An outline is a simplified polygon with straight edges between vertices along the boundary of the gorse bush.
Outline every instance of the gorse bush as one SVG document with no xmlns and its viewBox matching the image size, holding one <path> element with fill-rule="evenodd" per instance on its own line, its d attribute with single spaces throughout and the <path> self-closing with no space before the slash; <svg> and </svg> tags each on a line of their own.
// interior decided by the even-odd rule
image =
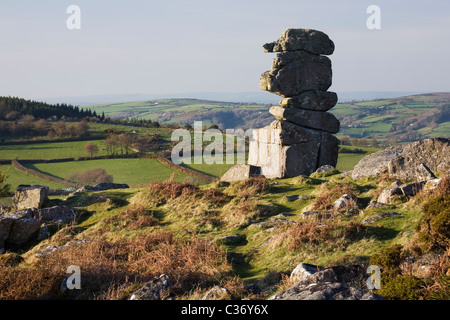
<svg viewBox="0 0 450 320">
<path fill-rule="evenodd" d="M 419 252 L 426 253 L 430 251 L 443 250 L 450 246 L 450 177 L 446 177 L 441 180 L 438 186 L 433 192 L 432 196 L 428 200 L 423 203 L 422 208 L 423 215 L 416 229 L 417 235 L 417 239 L 415 243 L 416 248 Z"/>
<path fill-rule="evenodd" d="M 7 196 L 9 195 L 10 191 L 10 185 L 6 183 L 6 182 L 8 175 L 8 170 L 1 170 L 0 173 L 0 197 Z"/>
</svg>

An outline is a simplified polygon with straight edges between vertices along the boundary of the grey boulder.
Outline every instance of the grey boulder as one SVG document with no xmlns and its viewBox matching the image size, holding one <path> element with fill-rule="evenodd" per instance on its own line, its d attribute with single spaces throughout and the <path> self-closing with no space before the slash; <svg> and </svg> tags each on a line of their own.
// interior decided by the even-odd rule
<svg viewBox="0 0 450 320">
<path fill-rule="evenodd" d="M 314 90 L 325 91 L 332 85 L 332 75 L 331 62 L 329 58 L 323 56 L 319 56 L 303 51 L 296 52 L 287 52 L 278 54 L 273 63 L 272 68 L 261 75 L 259 86 L 262 90 L 271 92 L 286 98 L 296 96 L 306 91 L 310 91 Z"/>
<path fill-rule="evenodd" d="M 277 41 L 265 44 L 263 47 L 266 52 L 279 52 L 303 50 L 316 54 L 331 55 L 334 51 L 335 47 L 333 43 L 326 34 L 320 31 L 309 29 L 295 29 L 291 28 L 284 31 L 281 36 Z"/>
<path fill-rule="evenodd" d="M 340 127 L 340 123 L 338 119 L 332 114 L 327 112 L 313 111 L 293 108 L 289 108 L 278 106 L 272 106 L 269 111 L 273 116 L 279 120 L 285 120 L 292 123 L 305 127 L 325 131 L 331 133 L 335 133 L 339 132 Z"/>
<path fill-rule="evenodd" d="M 298 108 L 303 109 L 317 111 L 327 111 L 333 107 L 338 102 L 338 98 L 336 93 L 332 92 L 314 90 L 316 91 L 307 91 L 300 94 L 292 97 L 286 98 L 280 101 L 281 106 Z"/>
<path fill-rule="evenodd" d="M 13 208 L 16 210 L 20 210 L 29 208 L 33 208 L 38 209 L 42 208 L 44 201 L 48 199 L 49 188 L 44 186 L 36 185 L 19 185 L 13 197 Z"/>
</svg>

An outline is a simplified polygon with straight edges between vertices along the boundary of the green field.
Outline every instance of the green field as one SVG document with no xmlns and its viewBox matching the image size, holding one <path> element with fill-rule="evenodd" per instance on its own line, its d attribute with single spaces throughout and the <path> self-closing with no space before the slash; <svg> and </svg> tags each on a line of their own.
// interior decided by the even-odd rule
<svg viewBox="0 0 450 320">
<path fill-rule="evenodd" d="M 36 159 L 50 159 L 73 158 L 77 159 L 80 157 L 84 157 L 88 156 L 84 151 L 84 147 L 87 143 L 92 142 L 99 146 L 99 156 L 107 154 L 104 147 L 103 140 L 91 140 L 93 141 L 82 141 L 60 142 L 45 143 L 8 145 L 0 145 L 0 159 Z"/>
<path fill-rule="evenodd" d="M 81 172 L 96 168 L 101 168 L 107 171 L 107 173 L 112 175 L 115 183 L 125 183 L 131 186 L 137 186 L 144 185 L 156 180 L 167 180 L 173 173 L 175 181 L 187 181 L 195 183 L 204 183 L 206 182 L 175 171 L 163 165 L 155 159 L 108 159 L 106 160 L 98 160 L 80 161 L 56 163 L 47 163 L 30 165 L 26 165 L 26 167 L 60 178 L 66 178 L 68 174 L 75 172 Z"/>
<path fill-rule="evenodd" d="M 18 185 L 23 184 L 33 184 L 49 186 L 52 189 L 56 189 L 65 188 L 64 186 L 45 180 L 20 172 L 15 169 L 10 165 L 0 165 L 0 171 L 8 170 L 8 174 L 7 183 L 11 185 L 11 190 L 16 190 Z"/>
</svg>

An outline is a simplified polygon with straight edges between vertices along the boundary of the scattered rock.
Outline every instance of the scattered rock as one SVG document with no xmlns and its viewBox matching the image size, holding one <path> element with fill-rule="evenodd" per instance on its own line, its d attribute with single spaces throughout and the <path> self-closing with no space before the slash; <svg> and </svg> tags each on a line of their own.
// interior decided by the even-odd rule
<svg viewBox="0 0 450 320">
<path fill-rule="evenodd" d="M 427 191 L 428 192 L 433 190 L 437 188 L 437 187 L 441 181 L 441 179 L 434 179 L 426 181 L 425 185 L 423 186 L 423 190 Z"/>
<path fill-rule="evenodd" d="M 402 215 L 396 212 L 383 212 L 375 216 L 365 219 L 360 223 L 363 224 L 370 224 L 385 218 L 387 217 L 396 216 L 402 216 Z"/>
<path fill-rule="evenodd" d="M 340 210 L 346 208 L 354 207 L 356 206 L 356 202 L 354 198 L 347 194 L 345 194 L 343 195 L 333 203 L 333 208 L 336 210 Z"/>
<path fill-rule="evenodd" d="M 333 166 L 329 165 L 324 165 L 320 167 L 314 172 L 317 173 L 325 173 L 336 169 Z"/>
<path fill-rule="evenodd" d="M 296 201 L 299 200 L 308 200 L 312 197 L 304 195 L 303 195 L 292 195 L 283 197 L 285 199 L 290 202 Z"/>
<path fill-rule="evenodd" d="M 244 240 L 245 242 L 245 236 L 239 235 L 229 235 L 218 239 L 218 242 L 223 244 L 226 245 L 236 245 L 242 243 Z"/>
<path fill-rule="evenodd" d="M 93 187 L 88 185 L 82 187 L 78 189 L 73 193 L 70 195 L 74 196 L 86 191 L 93 191 L 91 192 L 100 191 L 104 191 L 114 189 L 126 189 L 130 187 L 126 184 L 119 184 L 108 182 L 104 182 L 106 183 L 101 183 Z"/>
<path fill-rule="evenodd" d="M 332 217 L 333 216 L 333 212 L 329 211 L 305 211 L 307 212 L 303 212 L 301 215 L 303 219 L 313 216 L 318 218 L 319 219 L 327 219 Z"/>
<path fill-rule="evenodd" d="M 168 290 L 171 286 L 171 281 L 168 275 L 163 274 L 158 277 L 146 283 L 142 288 L 138 290 L 133 293 L 129 300 L 161 300 L 161 294 L 166 290 Z"/>
<path fill-rule="evenodd" d="M 401 182 L 400 181 L 396 181 L 388 188 L 383 190 L 377 199 L 377 202 L 383 204 L 390 204 L 392 203 L 395 196 L 403 195 L 400 189 L 399 188 L 401 184 Z"/>
<path fill-rule="evenodd" d="M 323 270 L 323 267 L 318 266 L 310 264 L 302 263 L 301 263 L 293 270 L 290 276 L 290 279 L 295 282 L 301 281 L 306 279 L 309 276 L 319 271 Z"/>
<path fill-rule="evenodd" d="M 67 243 L 64 245 L 58 245 L 48 246 L 41 251 L 37 252 L 35 255 L 36 257 L 41 258 L 46 256 L 54 252 L 59 250 L 64 247 L 68 247 L 83 244 L 90 241 L 86 239 L 82 239 L 84 240 L 79 240 L 71 241 Z"/>
<path fill-rule="evenodd" d="M 370 292 L 367 287 L 366 283 L 368 276 L 365 270 L 362 266 L 338 266 L 321 270 L 305 276 L 299 281 L 289 288 L 276 294 L 268 299 L 273 300 L 381 300 L 381 297 Z"/>
<path fill-rule="evenodd" d="M 16 210 L 28 209 L 29 208 L 40 209 L 48 198 L 49 188 L 44 186 L 36 185 L 19 185 L 13 197 L 13 208 Z"/>
<path fill-rule="evenodd" d="M 229 300 L 230 298 L 230 292 L 226 288 L 219 286 L 215 286 L 213 287 L 205 293 L 205 295 L 200 299 L 203 300 Z"/>
<path fill-rule="evenodd" d="M 388 207 L 387 206 L 387 205 L 383 203 L 378 202 L 373 200 L 372 199 L 367 207 L 367 209 L 382 208 Z"/>
<path fill-rule="evenodd" d="M 353 168 L 352 179 L 358 179 L 369 176 L 378 176 L 382 174 L 386 174 L 392 178 L 410 181 L 422 181 L 424 177 L 433 179 L 431 174 L 441 172 L 447 172 L 450 168 L 450 139 L 446 138 L 432 138 L 412 143 L 402 146 L 401 145 L 388 148 L 366 156 Z"/>
<path fill-rule="evenodd" d="M 234 181 L 238 181 L 246 179 L 260 175 L 260 168 L 256 166 L 243 164 L 237 164 L 229 169 L 221 178 L 220 180 L 223 181 L 227 181 L 229 182 Z"/>
</svg>

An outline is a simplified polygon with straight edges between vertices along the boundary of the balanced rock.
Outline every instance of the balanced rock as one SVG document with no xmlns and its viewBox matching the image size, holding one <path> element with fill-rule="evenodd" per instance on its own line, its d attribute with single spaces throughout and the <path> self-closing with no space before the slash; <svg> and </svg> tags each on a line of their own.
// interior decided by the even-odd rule
<svg viewBox="0 0 450 320">
<path fill-rule="evenodd" d="M 298 125 L 308 128 L 316 129 L 321 130 L 332 133 L 338 133 L 340 128 L 340 123 L 338 119 L 332 114 L 327 112 L 321 112 L 315 111 L 305 110 L 294 108 L 289 108 L 278 106 L 272 106 L 269 112 L 273 115 L 279 120 L 285 120 Z"/>
<path fill-rule="evenodd" d="M 260 167 L 260 174 L 270 178 L 282 178 L 303 175 L 308 176 L 324 165 L 336 166 L 338 154 L 338 139 L 331 134 L 339 132 L 340 124 L 332 113 L 327 113 L 337 102 L 337 94 L 332 92 L 326 92 L 332 83 L 331 60 L 322 54 L 332 54 L 334 50 L 334 43 L 323 32 L 307 29 L 287 29 L 277 41 L 263 45 L 265 52 L 279 52 L 273 62 L 271 69 L 262 74 L 260 80 L 260 89 L 274 93 L 283 97 L 280 106 L 273 106 L 269 111 L 277 119 L 268 126 L 254 130 L 250 140 L 248 164 L 253 166 Z"/>
<path fill-rule="evenodd" d="M 281 52 L 303 50 L 316 54 L 331 55 L 334 51 L 335 47 L 334 44 L 325 33 L 316 30 L 308 29 L 288 29 L 283 32 L 281 36 L 277 41 L 265 44 L 263 47 L 266 52 Z"/>
<path fill-rule="evenodd" d="M 321 111 L 327 111 L 333 107 L 338 102 L 338 98 L 336 93 L 332 92 L 315 90 L 313 91 L 307 91 L 300 94 L 292 97 L 286 98 L 280 101 L 281 106 L 291 107 L 295 107 L 308 110 Z"/>
<path fill-rule="evenodd" d="M 261 75 L 259 86 L 262 90 L 268 91 L 279 95 L 285 98 L 295 96 L 307 91 L 316 90 L 325 91 L 332 85 L 332 75 L 331 62 L 329 58 L 323 56 L 319 56 L 303 51 L 287 52 L 278 54 L 273 63 L 272 68 Z"/>
</svg>

